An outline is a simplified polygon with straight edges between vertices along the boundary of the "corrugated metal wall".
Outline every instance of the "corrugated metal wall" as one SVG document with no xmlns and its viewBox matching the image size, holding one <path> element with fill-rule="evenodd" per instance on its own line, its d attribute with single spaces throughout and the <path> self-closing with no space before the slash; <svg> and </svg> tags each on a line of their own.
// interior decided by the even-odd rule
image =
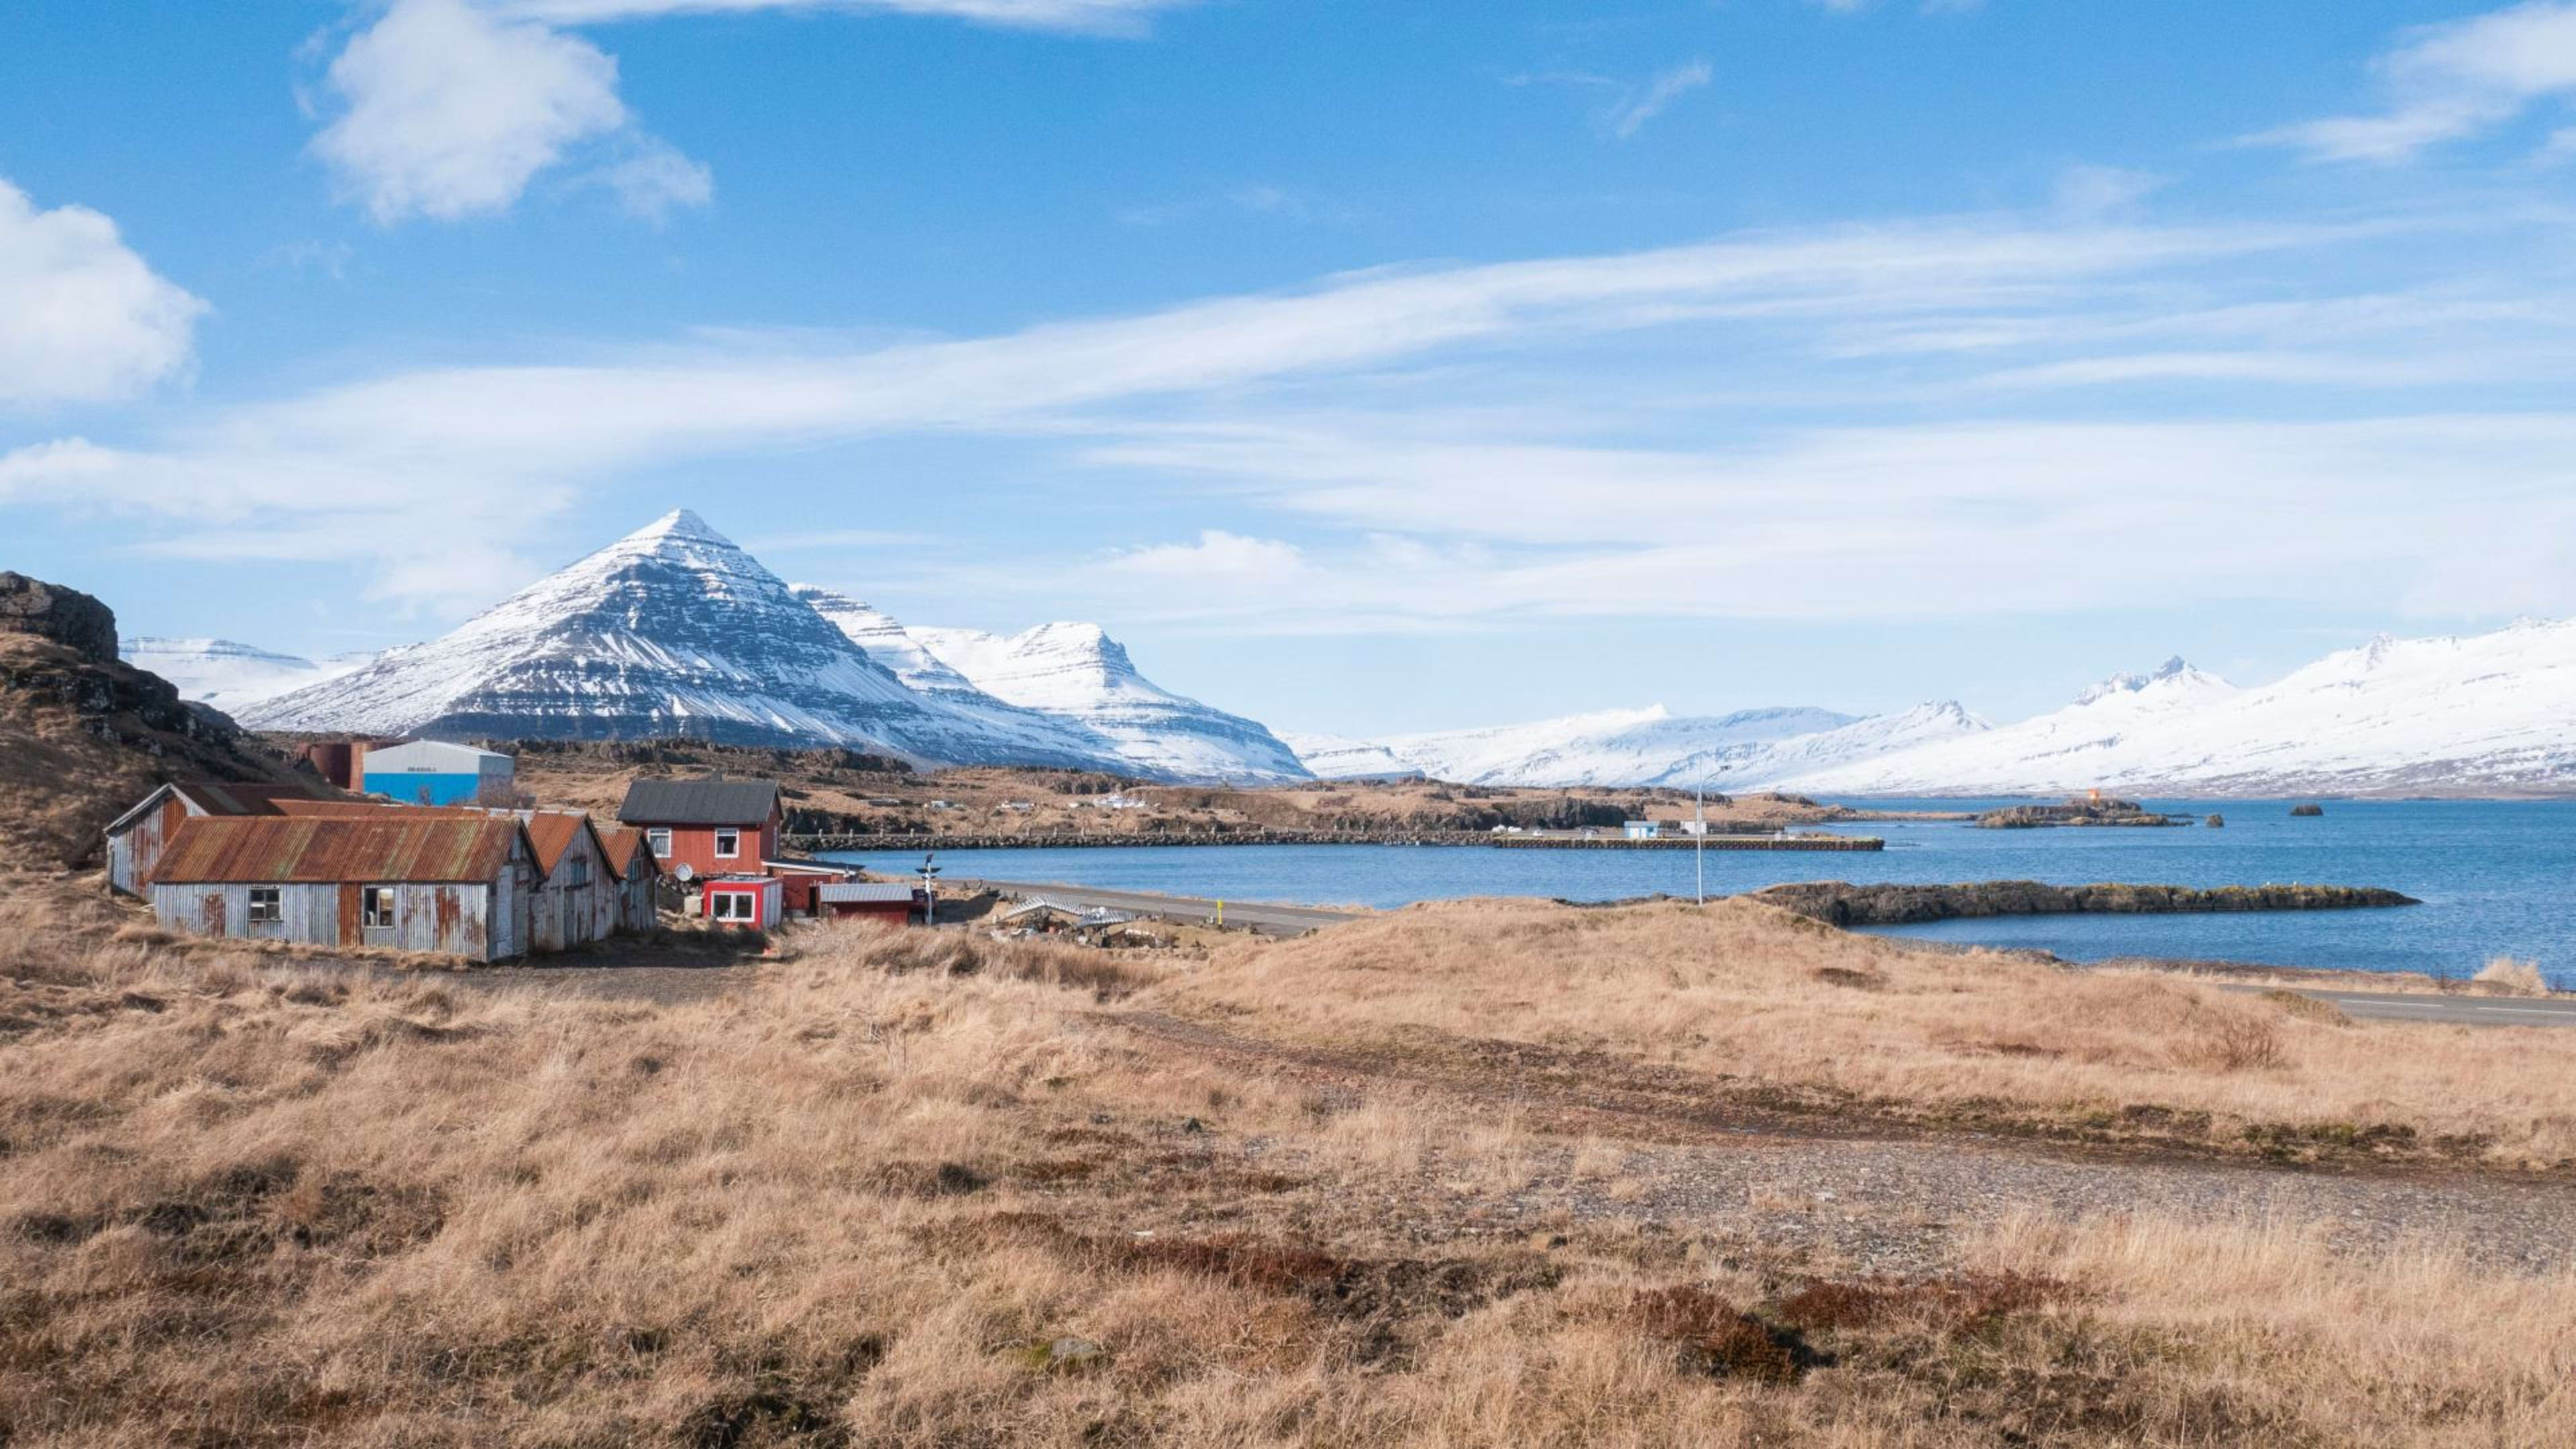
<svg viewBox="0 0 2576 1449">
<path fill-rule="evenodd" d="M 156 914 L 165 927 L 200 935 L 275 940 L 326 946 L 354 944 L 461 956 L 486 961 L 516 952 L 507 904 L 495 917 L 495 887 L 482 884 L 401 884 L 379 887 L 395 893 L 395 923 L 392 927 L 366 928 L 358 915 L 362 887 L 357 883 L 328 882 L 278 885 L 280 921 L 252 923 L 249 884 L 156 885 L 150 889 Z M 490 925 L 496 918 L 504 924 L 497 942 Z"/>
</svg>

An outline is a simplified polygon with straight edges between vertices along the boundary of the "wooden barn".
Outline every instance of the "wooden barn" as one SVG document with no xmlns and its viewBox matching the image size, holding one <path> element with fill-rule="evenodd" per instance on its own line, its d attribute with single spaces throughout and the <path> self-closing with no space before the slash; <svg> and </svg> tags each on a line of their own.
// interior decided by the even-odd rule
<svg viewBox="0 0 2576 1449">
<path fill-rule="evenodd" d="M 163 926 L 194 934 L 346 947 L 369 946 L 496 960 L 525 953 L 525 907 L 538 873 L 527 829 L 513 816 L 385 809 L 368 815 L 198 816 L 183 820 L 161 853 L 147 889 Z"/>
</svg>

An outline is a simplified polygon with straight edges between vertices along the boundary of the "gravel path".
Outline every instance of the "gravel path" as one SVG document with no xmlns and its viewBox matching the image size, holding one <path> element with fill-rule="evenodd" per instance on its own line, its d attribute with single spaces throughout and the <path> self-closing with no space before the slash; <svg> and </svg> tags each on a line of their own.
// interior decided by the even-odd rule
<svg viewBox="0 0 2576 1449">
<path fill-rule="evenodd" d="M 1417 1240 L 1528 1233 L 1551 1220 L 1621 1220 L 1749 1238 L 1775 1248 L 1846 1260 L 1861 1271 L 1918 1272 L 1939 1268 L 1961 1236 L 2019 1211 L 2067 1220 L 2116 1213 L 2197 1222 L 2311 1224 L 2341 1246 L 2381 1249 L 2430 1238 L 2485 1263 L 2536 1270 L 2576 1263 L 2576 1189 L 2563 1179 L 2456 1170 L 2296 1167 L 2257 1160 L 2056 1144 L 1967 1133 L 1936 1135 L 1895 1126 L 1701 1105 L 1605 1081 L 1566 1087 L 1558 1075 L 1521 1074 L 1491 1083 L 1444 1080 L 1435 1072 L 1354 1054 L 1283 1047 L 1152 1012 L 1111 1017 L 1149 1042 L 1295 1080 L 1326 1097 L 1402 1091 L 1424 1110 L 1476 1121 L 1512 1120 L 1535 1134 L 1619 1148 L 1618 1166 L 1577 1174 L 1572 1146 L 1533 1150 L 1519 1185 L 1496 1188 L 1490 1164 L 1462 1156 L 1427 1163 L 1422 1189 L 1336 1204 L 1336 1210 Z"/>
</svg>

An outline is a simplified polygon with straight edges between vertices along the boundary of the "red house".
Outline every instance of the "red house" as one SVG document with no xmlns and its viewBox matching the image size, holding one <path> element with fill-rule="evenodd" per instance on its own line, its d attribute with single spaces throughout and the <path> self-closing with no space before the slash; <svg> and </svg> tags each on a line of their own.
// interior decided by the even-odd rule
<svg viewBox="0 0 2576 1449">
<path fill-rule="evenodd" d="M 682 866 L 699 878 L 762 873 L 778 853 L 778 838 L 783 816 L 777 784 L 769 781 L 730 781 L 714 778 L 697 780 L 634 780 L 617 815 L 621 824 L 641 829 L 651 852 L 665 873 L 679 873 Z"/>
<path fill-rule="evenodd" d="M 858 919 L 892 927 L 910 925 L 918 912 L 916 889 L 907 883 L 839 882 L 821 885 L 816 893 L 820 911 L 834 919 Z"/>
</svg>

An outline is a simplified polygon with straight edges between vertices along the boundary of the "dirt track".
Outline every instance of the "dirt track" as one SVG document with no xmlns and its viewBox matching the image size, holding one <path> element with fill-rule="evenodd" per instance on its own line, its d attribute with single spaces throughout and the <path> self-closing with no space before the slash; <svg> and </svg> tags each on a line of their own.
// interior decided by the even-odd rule
<svg viewBox="0 0 2576 1449">
<path fill-rule="evenodd" d="M 1391 1093 L 1469 1121 L 1510 1121 L 1570 1144 L 1534 1157 L 1527 1187 L 1502 1194 L 1441 1187 L 1444 1168 L 1466 1176 L 1467 1162 L 1432 1164 L 1430 1191 L 1339 1208 L 1418 1238 L 1525 1232 L 1555 1215 L 1636 1220 L 1667 1228 L 1742 1234 L 1780 1248 L 1823 1249 L 1872 1271 L 1930 1271 L 1958 1233 L 2018 1211 L 2065 1218 L 2127 1212 L 2192 1220 L 2312 1224 L 2343 1245 L 2384 1246 L 2437 1235 L 2484 1261 L 2535 1269 L 2576 1261 L 2576 1194 L 2562 1176 L 2524 1178 L 2465 1170 L 2299 1167 L 2149 1144 L 2134 1149 L 2054 1143 L 1973 1132 L 1952 1133 L 1717 1098 L 1676 1074 L 1504 1044 L 1479 1044 L 1480 1060 L 1463 1070 L 1429 1055 L 1319 1050 L 1268 1043 L 1159 1013 L 1129 1012 L 1105 1018 L 1152 1048 L 1178 1051 L 1295 1082 L 1327 1102 Z M 1606 1141 L 1626 1148 L 1615 1175 L 1585 1179 L 1570 1171 L 1576 1143 Z"/>
</svg>

